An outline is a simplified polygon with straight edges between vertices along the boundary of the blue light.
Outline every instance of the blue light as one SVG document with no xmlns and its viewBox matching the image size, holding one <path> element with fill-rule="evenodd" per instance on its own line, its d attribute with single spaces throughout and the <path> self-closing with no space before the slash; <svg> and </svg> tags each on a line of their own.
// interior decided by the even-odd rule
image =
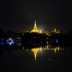
<svg viewBox="0 0 72 72">
<path fill-rule="evenodd" d="M 8 38 L 7 40 L 7 44 L 11 45 L 15 43 L 13 39 L 12 38 Z"/>
<path fill-rule="evenodd" d="M 16 42 L 7 42 L 7 44 L 11 45 L 15 43 Z"/>
</svg>

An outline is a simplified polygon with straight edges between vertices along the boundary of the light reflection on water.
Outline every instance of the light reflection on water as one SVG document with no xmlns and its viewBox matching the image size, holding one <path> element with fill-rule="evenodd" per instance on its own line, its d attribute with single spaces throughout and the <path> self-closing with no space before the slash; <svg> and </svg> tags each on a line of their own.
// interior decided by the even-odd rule
<svg viewBox="0 0 72 72">
<path fill-rule="evenodd" d="M 59 47 L 61 46 L 58 46 L 51 48 L 50 45 L 46 45 L 45 47 L 40 46 L 42 47 L 37 47 L 29 49 L 27 47 L 27 50 L 26 48 L 27 52 L 32 51 L 33 52 L 34 60 L 36 61 L 37 56 L 39 53 L 43 53 L 45 51 L 53 51 L 55 53 L 60 52 L 60 51 L 65 49 L 61 48 Z M 24 46 L 23 49 L 24 51 Z M 49 60 L 51 60 L 50 58 Z"/>
<path fill-rule="evenodd" d="M 69 67 L 71 65 L 72 61 L 71 56 L 72 58 L 72 55 L 70 54 L 72 54 L 69 47 L 65 48 L 67 47 L 56 46 L 50 45 L 52 44 L 37 46 L 32 46 L 28 45 L 28 47 L 26 47 L 19 42 L 16 44 L 16 43 L 13 45 L 9 45 L 6 43 L 8 45 L 5 45 L 5 51 L 3 52 L 5 52 L 3 56 L 3 57 L 0 58 L 1 61 L 0 62 L 3 64 L 0 64 L 2 66 L 4 67 L 2 68 L 6 68 L 8 64 L 8 70 L 11 66 L 11 71 L 14 67 L 14 70 L 16 67 L 16 71 L 18 69 L 22 70 L 21 69 L 25 71 L 24 67 L 25 68 L 29 69 L 30 67 L 30 69 L 35 68 L 36 70 L 36 67 L 38 71 L 39 69 L 39 68 L 43 70 L 44 67 L 47 67 L 47 72 L 50 68 L 51 71 L 53 68 L 56 69 L 58 68 L 62 69 L 65 67 L 63 66 Z M 3 54 L 1 51 L 0 49 L 0 54 Z M 4 48 L 1 49 L 4 50 Z"/>
<path fill-rule="evenodd" d="M 32 49 L 29 45 L 30 48 L 23 47 L 21 43 L 22 42 L 18 42 L 17 41 L 16 46 L 20 47 L 17 49 L 19 49 L 19 52 L 21 47 L 21 51 L 25 51 L 30 52 L 31 51 L 34 57 L 35 62 L 37 59 L 38 54 L 40 53 L 40 54 L 45 52 L 43 51 L 47 51 L 47 52 L 51 51 L 51 53 L 54 52 L 55 54 L 61 51 L 61 50 L 65 50 L 62 48 L 59 47 L 61 46 L 53 46 L 49 44 L 42 46 L 32 47 Z M 9 50 L 8 50 L 9 52 L 10 48 L 13 49 L 11 48 L 12 44 L 16 43 L 11 40 L 11 42 L 7 42 L 10 46 Z M 49 58 L 49 62 L 51 59 L 52 58 Z M 16 48 L 17 47 L 13 48 L 16 49 Z M 15 45 L 14 44 L 14 46 L 15 46 Z"/>
<path fill-rule="evenodd" d="M 58 45 L 56 46 L 55 44 L 55 46 L 50 44 L 46 45 L 36 46 L 32 46 L 28 45 L 27 47 L 19 42 L 17 43 L 16 43 L 13 45 L 9 45 L 6 43 L 8 45 L 3 44 L 1 44 L 6 46 L 1 46 L 2 48 L 0 49 L 0 53 L 1 55 L 0 56 L 3 54 L 3 56 L 4 57 L 0 57 L 0 60 L 1 60 L 0 63 L 1 66 L 0 67 L 4 68 L 2 69 L 6 68 L 11 70 L 15 70 L 16 68 L 16 71 L 19 69 L 23 71 L 30 69 L 34 70 L 32 69 L 34 68 L 35 70 L 33 72 L 36 70 L 38 70 L 38 72 L 40 68 L 40 71 L 44 71 L 43 70 L 43 69 L 51 72 L 51 70 L 55 71 L 55 70 L 59 69 L 58 70 L 57 72 L 60 70 L 64 69 L 64 67 L 66 67 L 65 70 L 66 69 L 72 65 L 72 52 L 71 54 L 72 50 L 72 47 L 68 48 L 70 47 L 62 47 Z M 4 48 L 3 47 L 5 47 L 5 51 Z M 5 52 L 4 55 L 3 52 L 4 52 Z M 2 51 L 3 49 L 4 51 Z"/>
</svg>

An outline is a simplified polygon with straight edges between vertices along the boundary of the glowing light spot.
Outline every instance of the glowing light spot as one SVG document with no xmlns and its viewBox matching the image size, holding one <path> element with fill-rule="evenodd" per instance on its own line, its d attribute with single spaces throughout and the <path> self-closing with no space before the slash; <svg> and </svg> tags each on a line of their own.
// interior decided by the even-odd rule
<svg viewBox="0 0 72 72">
<path fill-rule="evenodd" d="M 42 30 L 40 30 L 40 33 L 42 33 Z"/>
<path fill-rule="evenodd" d="M 11 45 L 15 43 L 13 39 L 12 38 L 8 38 L 7 40 L 7 44 L 10 45 Z"/>
</svg>

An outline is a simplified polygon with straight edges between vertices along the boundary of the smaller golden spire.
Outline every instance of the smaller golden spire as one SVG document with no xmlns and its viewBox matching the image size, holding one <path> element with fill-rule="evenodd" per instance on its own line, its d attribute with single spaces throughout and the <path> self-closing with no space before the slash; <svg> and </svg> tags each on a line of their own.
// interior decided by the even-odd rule
<svg viewBox="0 0 72 72">
<path fill-rule="evenodd" d="M 36 24 L 36 20 L 35 19 L 34 28 L 37 28 Z"/>
</svg>

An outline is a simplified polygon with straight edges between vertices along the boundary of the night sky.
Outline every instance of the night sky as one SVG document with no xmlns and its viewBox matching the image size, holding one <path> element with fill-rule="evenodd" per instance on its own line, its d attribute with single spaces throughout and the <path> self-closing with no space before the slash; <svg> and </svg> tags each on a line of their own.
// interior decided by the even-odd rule
<svg viewBox="0 0 72 72">
<path fill-rule="evenodd" d="M 33 0 L 27 1 L 28 0 L 24 1 L 26 0 L 20 1 L 22 0 L 13 1 L 9 0 L 11 1 L 5 1 L 1 2 L 1 6 L 0 13 L 1 11 L 0 15 L 1 14 L 0 18 L 1 16 L 0 24 L 0 28 L 4 30 L 5 31 L 7 31 L 9 29 L 14 31 L 18 31 L 21 32 L 28 29 L 32 29 L 33 27 L 34 22 L 36 19 L 38 28 L 45 30 L 51 31 L 49 30 L 51 30 L 55 27 L 61 31 L 67 33 L 69 33 L 72 28 L 72 17 L 71 12 L 72 14 L 71 7 L 71 2 L 61 1 L 56 2 L 58 1 L 47 1 L 43 0 L 45 1 L 39 1 L 35 0 L 31 1 Z"/>
</svg>

